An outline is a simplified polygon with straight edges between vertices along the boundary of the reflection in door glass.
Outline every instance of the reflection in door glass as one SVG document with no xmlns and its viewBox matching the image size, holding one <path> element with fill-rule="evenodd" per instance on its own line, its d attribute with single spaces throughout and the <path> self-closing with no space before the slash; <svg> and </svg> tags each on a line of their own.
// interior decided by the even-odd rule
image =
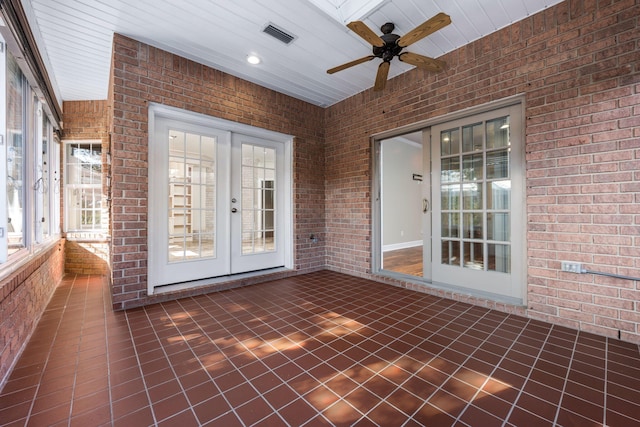
<svg viewBox="0 0 640 427">
<path fill-rule="evenodd" d="M 216 180 L 216 161 L 215 157 L 216 147 L 216 138 L 170 129 L 169 136 L 168 229 L 169 237 L 168 260 L 174 262 L 216 257 L 215 232 L 216 212 L 215 208 Z"/>
<path fill-rule="evenodd" d="M 275 175 L 276 167 L 276 153 L 274 149 L 252 144 L 242 143 L 242 186 L 241 190 L 242 198 L 241 210 L 242 216 L 242 255 L 276 251 L 276 201 Z"/>
</svg>

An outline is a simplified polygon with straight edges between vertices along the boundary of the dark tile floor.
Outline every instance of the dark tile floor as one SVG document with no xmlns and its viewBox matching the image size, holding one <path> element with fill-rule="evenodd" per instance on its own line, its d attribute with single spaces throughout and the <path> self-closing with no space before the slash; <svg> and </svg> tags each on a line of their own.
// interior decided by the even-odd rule
<svg viewBox="0 0 640 427">
<path fill-rule="evenodd" d="M 296 426 L 349 425 L 368 426 L 640 426 L 640 356 L 638 346 L 332 272 L 325 271 L 255 286 L 179 300 L 123 312 L 111 311 L 108 291 L 99 277 L 67 277 L 59 286 L 34 335 L 0 395 L 0 423 L 4 425 L 141 426 Z"/>
</svg>

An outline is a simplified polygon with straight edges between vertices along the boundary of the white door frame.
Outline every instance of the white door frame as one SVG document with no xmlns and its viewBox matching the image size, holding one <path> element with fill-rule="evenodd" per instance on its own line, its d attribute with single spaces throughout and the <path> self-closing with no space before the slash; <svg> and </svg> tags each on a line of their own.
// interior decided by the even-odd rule
<svg viewBox="0 0 640 427">
<path fill-rule="evenodd" d="M 157 118 L 173 120 L 197 126 L 201 126 L 254 137 L 282 143 L 284 148 L 284 179 L 280 194 L 284 201 L 284 205 L 282 214 L 283 220 L 284 269 L 293 269 L 294 265 L 293 252 L 293 189 L 292 175 L 293 153 L 293 136 L 263 129 L 210 116 L 160 104 L 150 103 L 149 108 L 148 138 L 149 160 L 149 167 L 148 176 L 152 178 L 158 169 L 165 166 L 154 161 L 158 154 L 153 143 L 154 133 Z M 166 250 L 166 248 L 157 248 L 149 240 L 148 249 L 148 277 L 147 290 L 149 295 L 167 290 L 184 289 L 224 281 L 228 281 L 231 276 L 225 276 L 218 278 L 205 278 L 184 284 L 164 286 L 160 289 L 153 284 L 158 282 L 154 276 L 155 261 L 153 254 L 153 250 Z M 153 230 L 166 224 L 158 223 L 159 219 L 152 212 L 167 201 L 153 191 L 153 187 L 149 183 L 148 194 L 148 230 Z M 254 273 L 243 273 L 242 277 L 258 274 L 264 274 L 264 271 Z"/>
</svg>

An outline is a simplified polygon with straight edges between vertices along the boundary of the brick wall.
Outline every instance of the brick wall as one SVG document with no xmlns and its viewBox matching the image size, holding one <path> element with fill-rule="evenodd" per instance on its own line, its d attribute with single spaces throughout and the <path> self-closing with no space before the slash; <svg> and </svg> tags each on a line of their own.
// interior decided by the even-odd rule
<svg viewBox="0 0 640 427">
<path fill-rule="evenodd" d="M 449 64 L 444 72 L 435 75 L 416 69 L 390 80 L 384 93 L 366 91 L 326 109 L 326 181 L 327 259 L 329 268 L 371 278 L 370 135 L 521 93 L 525 95 L 526 123 L 528 307 L 511 307 L 447 292 L 446 296 L 523 314 L 578 329 L 640 343 L 640 284 L 632 281 L 559 272 L 561 260 L 582 261 L 589 269 L 640 277 L 640 87 L 639 2 L 635 0 L 609 1 L 568 0 L 441 57 Z"/>
<path fill-rule="evenodd" d="M 109 259 L 109 246 L 108 242 L 100 241 L 82 241 L 66 240 L 65 245 L 65 272 L 71 274 L 108 275 L 109 273 L 108 265 Z"/>
<path fill-rule="evenodd" d="M 110 96 L 109 102 L 112 106 L 112 249 L 111 260 L 113 287 L 113 302 L 116 309 L 125 308 L 196 292 L 202 292 L 206 289 L 159 297 L 147 297 L 147 284 L 148 102 L 158 103 L 295 136 L 293 149 L 295 269 L 300 272 L 324 268 L 324 167 L 323 128 L 324 112 L 321 108 L 253 84 L 123 36 L 115 34 Z M 316 244 L 309 244 L 309 234 L 318 235 L 320 242 Z M 231 282 L 223 286 L 230 286 L 248 283 L 247 281 Z"/>
<path fill-rule="evenodd" d="M 4 279 L 0 285 L 0 390 L 5 381 L 6 377 L 33 331 L 63 275 L 64 265 L 64 241 L 60 240 L 57 244 L 30 260 Z"/>
</svg>

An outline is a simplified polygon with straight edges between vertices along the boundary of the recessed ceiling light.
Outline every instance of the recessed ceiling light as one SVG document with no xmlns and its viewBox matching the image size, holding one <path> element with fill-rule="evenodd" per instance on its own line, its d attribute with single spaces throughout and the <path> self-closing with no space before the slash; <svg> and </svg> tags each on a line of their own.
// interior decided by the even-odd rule
<svg viewBox="0 0 640 427">
<path fill-rule="evenodd" d="M 256 65 L 260 63 L 261 61 L 261 60 L 258 56 L 254 55 L 248 55 L 247 58 L 247 62 L 253 65 Z"/>
</svg>

